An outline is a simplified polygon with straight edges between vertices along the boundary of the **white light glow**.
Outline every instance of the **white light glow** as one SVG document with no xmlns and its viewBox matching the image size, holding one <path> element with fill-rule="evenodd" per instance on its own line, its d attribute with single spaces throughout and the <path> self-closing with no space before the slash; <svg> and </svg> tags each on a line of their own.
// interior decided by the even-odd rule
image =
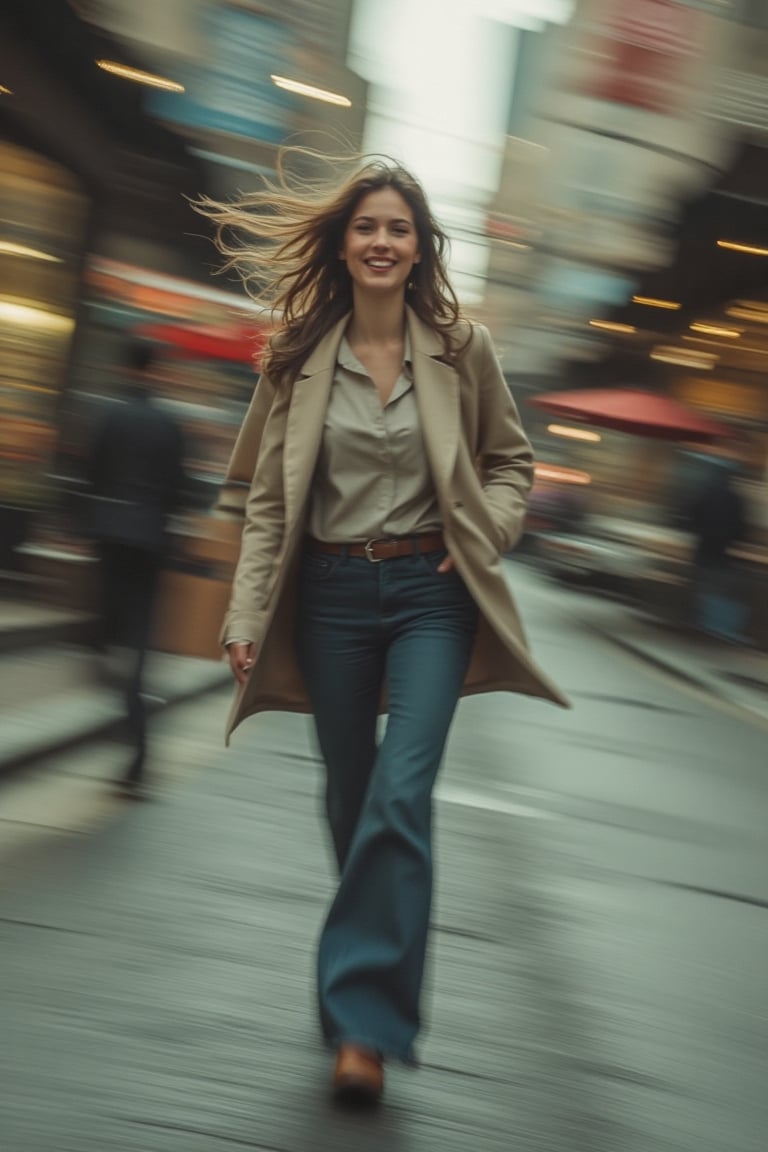
<svg viewBox="0 0 768 1152">
<path fill-rule="evenodd" d="M 347 97 L 322 88 L 273 74 L 269 77 L 277 87 L 309 98 L 343 107 L 351 107 L 352 103 Z"/>
<path fill-rule="evenodd" d="M 389 0 L 357 0 L 353 12 L 348 65 L 370 83 L 364 151 L 387 154 L 404 163 L 422 181 L 435 213 L 451 238 L 451 277 L 462 300 L 469 304 L 482 301 L 491 245 L 485 233 L 487 214 L 501 177 L 520 28 L 543 28 L 545 22 L 566 22 L 574 7 L 570 0 Z"/>
<path fill-rule="evenodd" d="M 74 329 L 74 320 L 70 317 L 50 312 L 41 307 L 29 305 L 6 299 L 0 299 L 0 323 L 4 322 L 13 325 L 31 328 L 56 334 L 68 334 Z"/>
<path fill-rule="evenodd" d="M 63 263 L 62 259 L 46 252 L 13 242 L 0 240 L 0 255 L 9 255 L 55 263 Z"/>
</svg>

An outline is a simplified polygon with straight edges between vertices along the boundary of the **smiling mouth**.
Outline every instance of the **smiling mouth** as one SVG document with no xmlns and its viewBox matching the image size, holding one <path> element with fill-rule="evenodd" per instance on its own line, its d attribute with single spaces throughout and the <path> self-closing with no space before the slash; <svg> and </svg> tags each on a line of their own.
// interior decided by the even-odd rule
<svg viewBox="0 0 768 1152">
<path fill-rule="evenodd" d="M 387 270 L 395 266 L 396 261 L 386 260 L 366 260 L 365 262 L 366 266 L 376 270 Z"/>
</svg>

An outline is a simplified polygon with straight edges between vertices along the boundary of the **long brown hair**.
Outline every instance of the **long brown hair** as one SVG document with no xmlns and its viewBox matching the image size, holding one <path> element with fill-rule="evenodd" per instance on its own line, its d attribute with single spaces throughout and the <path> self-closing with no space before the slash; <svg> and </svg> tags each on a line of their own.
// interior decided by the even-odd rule
<svg viewBox="0 0 768 1152">
<path fill-rule="evenodd" d="M 262 365 L 277 385 L 290 385 L 313 348 L 352 307 L 352 283 L 345 263 L 339 257 L 347 224 L 360 200 L 371 191 L 391 186 L 403 197 L 413 213 L 421 260 L 413 266 L 405 300 L 424 323 L 442 337 L 446 358 L 452 362 L 472 338 L 469 324 L 457 328 L 461 310 L 445 271 L 449 240 L 432 213 L 419 180 L 398 163 L 382 156 L 357 157 L 357 167 L 338 185 L 338 166 L 349 166 L 351 160 L 325 157 L 305 149 L 283 149 L 278 159 L 275 180 L 264 179 L 260 189 L 229 203 L 202 198 L 191 206 L 214 222 L 215 244 L 226 260 L 221 271 L 234 270 L 240 275 L 249 294 L 279 317 L 277 329 L 264 355 Z M 297 154 L 304 162 L 321 160 L 336 171 L 334 182 L 288 173 L 287 159 Z"/>
</svg>

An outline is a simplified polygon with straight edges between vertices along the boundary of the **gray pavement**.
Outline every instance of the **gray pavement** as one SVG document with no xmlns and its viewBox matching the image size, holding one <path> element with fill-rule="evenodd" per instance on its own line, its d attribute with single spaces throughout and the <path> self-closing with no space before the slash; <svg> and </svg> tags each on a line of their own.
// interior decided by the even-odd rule
<svg viewBox="0 0 768 1152">
<path fill-rule="evenodd" d="M 768 721 L 768 654 L 754 649 L 717 640 L 682 629 L 676 630 L 638 610 L 616 602 L 602 601 L 575 593 L 574 607 L 580 603 L 584 621 L 611 642 L 671 676 L 720 700 Z"/>
<path fill-rule="evenodd" d="M 0 700 L 0 775 L 58 751 L 115 733 L 121 726 L 123 714 L 121 698 L 113 674 L 119 671 L 119 654 L 110 660 L 97 659 L 86 647 L 56 641 L 55 637 L 43 642 L 37 632 L 34 643 L 5 651 L 0 657 L 0 675 L 3 684 Z M 182 703 L 229 683 L 229 669 L 223 662 L 153 653 L 148 658 L 145 685 L 147 707 L 151 713 Z"/>
<path fill-rule="evenodd" d="M 156 804 L 120 806 L 105 789 L 120 751 L 108 741 L 40 762 L 3 783 L 0 793 L 0 1144 L 5 1152 L 230 1152 L 237 1147 L 289 1152 L 455 1152 L 517 1149 L 557 1152 L 764 1152 L 768 1118 L 765 1089 L 768 917 L 765 730 L 761 719 L 622 651 L 584 617 L 585 601 L 513 565 L 509 569 L 537 655 L 575 702 L 571 712 L 505 694 L 473 698 L 460 706 L 436 800 L 437 897 L 421 1069 L 390 1069 L 386 1106 L 372 1118 L 340 1114 L 327 1103 L 329 1059 L 318 1041 L 312 1002 L 313 943 L 332 887 L 330 859 L 318 815 L 321 774 L 306 718 L 269 714 L 246 723 L 226 753 L 220 743 L 229 692 L 213 693 L 155 719 L 152 768 L 159 792 Z"/>
</svg>

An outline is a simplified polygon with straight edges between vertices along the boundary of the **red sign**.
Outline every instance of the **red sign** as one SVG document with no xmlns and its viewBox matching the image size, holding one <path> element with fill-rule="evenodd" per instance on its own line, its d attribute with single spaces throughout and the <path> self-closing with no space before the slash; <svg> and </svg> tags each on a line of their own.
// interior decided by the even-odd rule
<svg viewBox="0 0 768 1152">
<path fill-rule="evenodd" d="M 585 93 L 601 99 L 664 113 L 671 111 L 684 84 L 684 61 L 697 53 L 698 15 L 690 7 L 667 0 L 613 0 L 609 14 L 598 37 L 597 53 L 600 63 L 581 86 Z"/>
</svg>

